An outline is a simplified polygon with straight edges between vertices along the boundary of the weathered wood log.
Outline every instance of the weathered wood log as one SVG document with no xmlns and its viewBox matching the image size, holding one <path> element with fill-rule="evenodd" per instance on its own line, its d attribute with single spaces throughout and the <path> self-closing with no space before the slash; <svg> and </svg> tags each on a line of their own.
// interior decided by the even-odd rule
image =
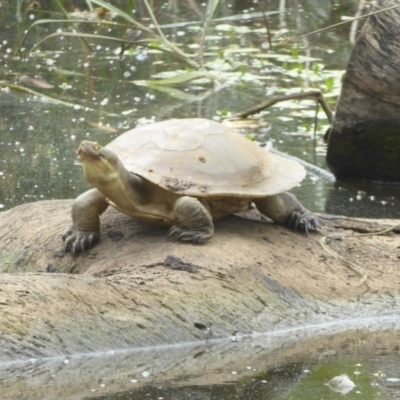
<svg viewBox="0 0 400 400">
<path fill-rule="evenodd" d="M 359 276 L 325 251 L 319 244 L 321 233 L 305 236 L 269 222 L 232 217 L 217 222 L 215 236 L 205 245 L 196 245 L 166 242 L 166 228 L 140 223 L 112 209 L 102 215 L 101 242 L 85 255 L 74 258 L 62 251 L 61 231 L 70 223 L 71 199 L 31 203 L 0 213 L 0 289 L 0 361 L 82 353 L 198 341 L 208 338 L 229 337 L 234 333 L 263 332 L 285 327 L 362 315 L 371 316 L 396 309 L 400 271 L 397 267 L 400 238 L 396 235 L 360 238 L 351 237 L 334 240 L 331 246 L 350 260 L 360 264 L 368 273 L 367 284 L 360 285 Z M 342 234 L 333 227 L 326 227 L 320 232 Z"/>
<path fill-rule="evenodd" d="M 338 179 L 343 180 L 359 179 L 373 181 L 400 182 L 400 73 L 400 6 L 369 17 L 355 45 L 347 67 L 333 125 L 329 136 L 328 145 L 327 162 L 329 167 Z M 381 9 L 398 5 L 398 0 L 378 0 L 376 9 Z"/>
</svg>

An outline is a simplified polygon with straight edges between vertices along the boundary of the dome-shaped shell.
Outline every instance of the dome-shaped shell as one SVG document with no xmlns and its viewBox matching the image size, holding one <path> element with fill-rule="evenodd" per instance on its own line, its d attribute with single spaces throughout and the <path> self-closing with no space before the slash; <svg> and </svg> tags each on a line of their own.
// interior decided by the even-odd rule
<svg viewBox="0 0 400 400">
<path fill-rule="evenodd" d="M 195 119 L 174 119 L 139 127 L 124 133 L 106 146 L 117 154 L 127 169 L 171 191 L 196 197 L 223 196 L 256 198 L 276 194 L 290 189 L 296 185 L 304 178 L 306 173 L 304 167 L 296 162 L 271 153 L 224 125 L 211 120 L 197 118 Z"/>
</svg>

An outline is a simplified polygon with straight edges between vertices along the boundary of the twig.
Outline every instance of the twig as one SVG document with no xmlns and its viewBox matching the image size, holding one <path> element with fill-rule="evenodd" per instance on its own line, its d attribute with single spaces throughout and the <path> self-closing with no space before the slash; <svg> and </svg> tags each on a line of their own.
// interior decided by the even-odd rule
<svg viewBox="0 0 400 400">
<path fill-rule="evenodd" d="M 358 19 L 366 18 L 371 16 L 377 14 L 384 12 L 400 7 L 400 5 L 397 5 L 393 6 L 378 10 L 367 14 L 361 15 L 361 16 L 337 23 L 311 32 L 298 36 L 297 35 L 297 39 L 298 39 L 311 35 L 325 31 L 329 29 L 337 27 L 342 25 L 348 23 L 352 22 Z"/>
<path fill-rule="evenodd" d="M 329 247 L 328 246 L 327 240 L 333 238 L 333 236 L 323 236 L 319 241 L 320 244 L 322 248 L 332 256 L 337 259 L 341 261 L 346 267 L 350 269 L 354 272 L 361 277 L 359 285 L 360 284 L 361 285 L 365 283 L 368 277 L 368 276 L 364 269 L 357 265 L 349 261 L 344 258 L 338 253 Z"/>
<path fill-rule="evenodd" d="M 199 56 L 201 68 L 204 68 L 204 47 L 206 36 L 206 34 L 210 25 L 211 21 L 219 2 L 218 0 L 213 0 L 212 2 L 208 1 L 207 4 L 207 8 L 206 13 L 203 24 L 201 37 L 200 39 Z"/>
<path fill-rule="evenodd" d="M 264 8 L 260 1 L 257 1 L 259 7 L 260 7 L 263 17 L 263 18 L 267 33 L 267 37 L 269 46 L 269 49 L 272 50 L 272 42 L 270 28 L 267 16 Z"/>
<path fill-rule="evenodd" d="M 314 146 L 316 146 L 316 141 L 317 141 L 316 137 L 317 133 L 318 117 L 319 106 L 319 102 L 317 102 L 316 105 L 316 109 L 314 119 L 314 127 L 313 136 Z M 331 124 L 331 121 L 330 122 Z"/>
<path fill-rule="evenodd" d="M 242 118 L 246 118 L 250 115 L 255 114 L 266 108 L 267 108 L 277 103 L 289 100 L 309 98 L 315 98 L 322 107 L 331 125 L 333 121 L 333 114 L 325 100 L 321 91 L 317 90 L 311 90 L 306 92 L 295 93 L 288 95 L 275 96 L 265 101 L 260 104 L 249 109 L 239 113 L 235 115 L 235 117 Z"/>
<path fill-rule="evenodd" d="M 319 242 L 322 248 L 334 257 L 341 261 L 344 265 L 356 273 L 361 277 L 360 281 L 360 285 L 366 282 L 368 276 L 364 269 L 357 265 L 347 260 L 341 256 L 335 251 L 328 246 L 327 240 L 333 238 L 334 234 L 329 236 L 325 236 L 320 239 Z M 400 227 L 400 223 L 380 231 L 374 232 L 363 233 L 359 233 L 352 235 L 341 235 L 341 237 L 359 237 L 381 235 L 393 231 Z"/>
</svg>

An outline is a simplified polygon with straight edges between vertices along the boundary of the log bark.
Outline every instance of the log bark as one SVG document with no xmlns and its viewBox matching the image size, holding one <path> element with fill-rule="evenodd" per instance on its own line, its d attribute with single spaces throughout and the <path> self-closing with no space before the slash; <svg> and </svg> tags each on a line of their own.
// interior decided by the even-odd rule
<svg viewBox="0 0 400 400">
<path fill-rule="evenodd" d="M 400 182 L 400 112 L 400 7 L 369 17 L 355 45 L 347 67 L 333 124 L 328 141 L 327 163 L 329 167 L 339 180 L 360 180 L 391 182 Z M 381 9 L 398 5 L 398 0 L 378 0 L 376 9 Z"/>
<path fill-rule="evenodd" d="M 385 236 L 347 237 L 333 226 L 341 219 L 326 220 L 319 234 L 304 235 L 259 219 L 245 219 L 234 216 L 216 223 L 216 233 L 205 246 L 166 242 L 166 229 L 138 222 L 112 209 L 102 215 L 101 242 L 85 255 L 74 258 L 62 251 L 61 231 L 69 225 L 72 199 L 31 203 L 0 213 L 0 289 L 0 362 L 36 358 L 192 342 L 200 343 L 209 338 L 228 338 L 235 333 L 265 332 L 282 328 L 365 315 L 371 316 L 396 310 L 400 272 L 397 267 L 400 238 L 392 232 Z M 343 238 L 329 244 L 348 259 L 361 265 L 368 273 L 368 281 L 361 286 L 359 276 L 325 251 L 319 244 L 322 234 L 334 234 Z"/>
</svg>

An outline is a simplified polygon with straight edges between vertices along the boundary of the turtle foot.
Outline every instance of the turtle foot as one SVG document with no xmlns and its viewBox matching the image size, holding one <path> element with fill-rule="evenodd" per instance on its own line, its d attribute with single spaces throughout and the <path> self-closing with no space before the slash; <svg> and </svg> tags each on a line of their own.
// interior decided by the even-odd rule
<svg viewBox="0 0 400 400">
<path fill-rule="evenodd" d="M 292 211 L 287 220 L 287 226 L 291 228 L 296 231 L 299 230 L 304 230 L 307 236 L 310 230 L 316 231 L 318 228 L 318 221 L 315 215 L 310 211 L 304 208 L 301 210 L 296 210 Z"/>
<path fill-rule="evenodd" d="M 72 225 L 62 233 L 62 238 L 65 244 L 65 251 L 70 252 L 75 256 L 80 253 L 83 253 L 91 248 L 98 242 L 99 238 L 99 231 L 83 231 L 79 229 L 76 226 Z"/>
<path fill-rule="evenodd" d="M 168 241 L 178 241 L 178 240 L 186 242 L 197 243 L 203 243 L 209 239 L 213 235 L 213 231 L 207 228 L 200 230 L 191 230 L 181 225 L 174 225 L 169 229 L 168 234 Z"/>
</svg>

